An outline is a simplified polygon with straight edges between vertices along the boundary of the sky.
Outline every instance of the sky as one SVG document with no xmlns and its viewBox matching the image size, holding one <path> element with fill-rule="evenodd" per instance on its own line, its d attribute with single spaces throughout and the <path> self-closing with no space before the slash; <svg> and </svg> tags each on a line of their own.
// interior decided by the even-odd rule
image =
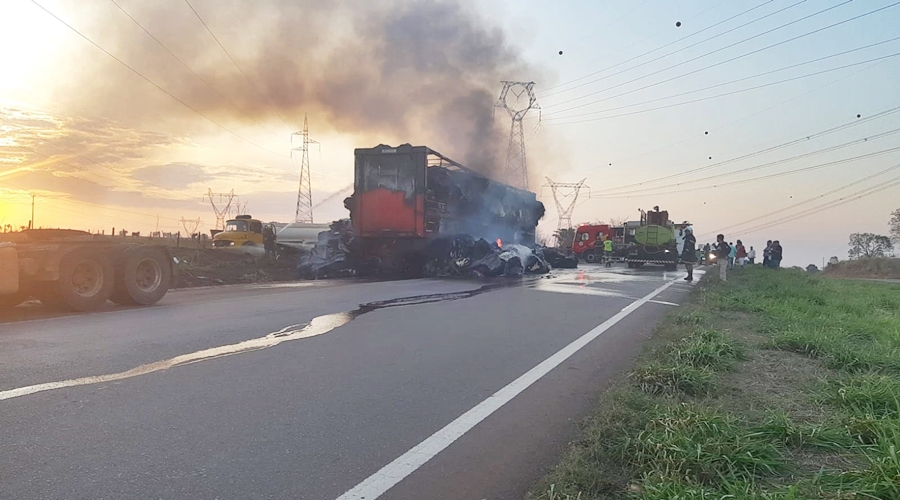
<svg viewBox="0 0 900 500">
<path fill-rule="evenodd" d="M 886 233 L 891 211 L 900 207 L 900 131 L 900 38 L 900 7 L 892 0 L 738 0 L 449 1 L 173 0 L 2 0 L 0 12 L 0 224 L 27 225 L 34 200 L 36 226 L 112 231 L 184 231 L 182 220 L 201 219 L 204 231 L 216 226 L 213 210 L 204 194 L 234 192 L 250 214 L 265 220 L 290 221 L 294 217 L 299 171 L 297 133 L 309 118 L 314 211 L 317 223 L 348 216 L 341 203 L 353 184 L 353 148 L 408 143 L 427 146 L 502 181 L 511 121 L 503 109 L 493 109 L 504 80 L 533 81 L 540 110 L 530 110 L 524 121 L 530 187 L 549 208 L 539 233 L 549 236 L 557 227 L 556 206 L 546 180 L 586 183 L 574 205 L 573 223 L 638 219 L 640 209 L 663 208 L 676 222 L 691 221 L 701 241 L 712 241 L 717 231 L 760 249 L 768 238 L 782 241 L 786 265 L 804 265 L 847 255 L 847 236 L 854 232 Z M 574 201 L 572 192 L 559 192 L 564 207 Z"/>
</svg>

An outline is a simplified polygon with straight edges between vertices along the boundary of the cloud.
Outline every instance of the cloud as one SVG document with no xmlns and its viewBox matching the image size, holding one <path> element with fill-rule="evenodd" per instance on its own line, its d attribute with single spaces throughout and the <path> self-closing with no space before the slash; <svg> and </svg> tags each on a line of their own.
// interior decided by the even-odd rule
<svg viewBox="0 0 900 500">
<path fill-rule="evenodd" d="M 211 175 L 200 165 L 188 163 L 169 163 L 158 165 L 150 165 L 137 168 L 131 172 L 132 177 L 148 185 L 170 190 L 177 190 L 184 189 L 193 184 L 212 181 L 216 177 Z"/>
</svg>

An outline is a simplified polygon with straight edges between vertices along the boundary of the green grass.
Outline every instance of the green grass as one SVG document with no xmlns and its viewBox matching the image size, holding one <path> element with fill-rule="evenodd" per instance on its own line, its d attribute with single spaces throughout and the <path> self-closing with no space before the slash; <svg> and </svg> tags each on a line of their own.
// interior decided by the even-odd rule
<svg viewBox="0 0 900 500">
<path fill-rule="evenodd" d="M 776 500 L 809 499 L 900 499 L 900 285 L 832 279 L 793 271 L 750 268 L 734 274 L 726 285 L 706 279 L 690 303 L 660 326 L 650 347 L 627 378 L 605 396 L 559 464 L 532 491 L 528 498 L 560 500 L 623 499 L 644 500 L 697 499 Z"/>
</svg>

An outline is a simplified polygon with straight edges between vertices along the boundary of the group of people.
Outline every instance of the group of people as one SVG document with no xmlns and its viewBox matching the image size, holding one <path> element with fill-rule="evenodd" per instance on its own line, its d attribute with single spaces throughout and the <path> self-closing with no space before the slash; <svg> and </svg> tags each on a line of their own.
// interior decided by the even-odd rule
<svg viewBox="0 0 900 500">
<path fill-rule="evenodd" d="M 713 251 L 719 266 L 720 279 L 726 282 L 728 269 L 733 269 L 736 264 L 742 268 L 746 264 L 755 265 L 757 254 L 753 246 L 747 250 L 740 239 L 736 243 L 726 242 L 724 235 L 718 234 L 715 245 L 705 244 L 702 255 L 698 256 L 696 239 L 691 229 L 687 228 L 685 232 L 684 246 L 682 253 L 682 260 L 687 272 L 686 281 L 693 281 L 693 268 L 695 264 Z M 769 240 L 763 252 L 763 266 L 771 268 L 776 268 L 780 267 L 783 254 L 783 250 L 778 240 Z"/>
<path fill-rule="evenodd" d="M 765 267 L 776 268 L 780 267 L 783 255 L 783 250 L 779 240 L 774 240 L 776 241 L 769 240 L 764 251 L 764 255 L 763 264 Z"/>
</svg>

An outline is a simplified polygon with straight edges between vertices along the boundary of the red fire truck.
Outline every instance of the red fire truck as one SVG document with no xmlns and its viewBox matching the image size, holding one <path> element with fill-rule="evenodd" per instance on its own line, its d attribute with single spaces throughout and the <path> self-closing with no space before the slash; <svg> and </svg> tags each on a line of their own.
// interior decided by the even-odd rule
<svg viewBox="0 0 900 500">
<path fill-rule="evenodd" d="M 603 253 L 603 240 L 614 238 L 614 228 L 605 224 L 600 225 L 596 224 L 582 224 L 576 230 L 575 238 L 572 249 L 577 259 L 590 263 L 599 262 Z"/>
</svg>

